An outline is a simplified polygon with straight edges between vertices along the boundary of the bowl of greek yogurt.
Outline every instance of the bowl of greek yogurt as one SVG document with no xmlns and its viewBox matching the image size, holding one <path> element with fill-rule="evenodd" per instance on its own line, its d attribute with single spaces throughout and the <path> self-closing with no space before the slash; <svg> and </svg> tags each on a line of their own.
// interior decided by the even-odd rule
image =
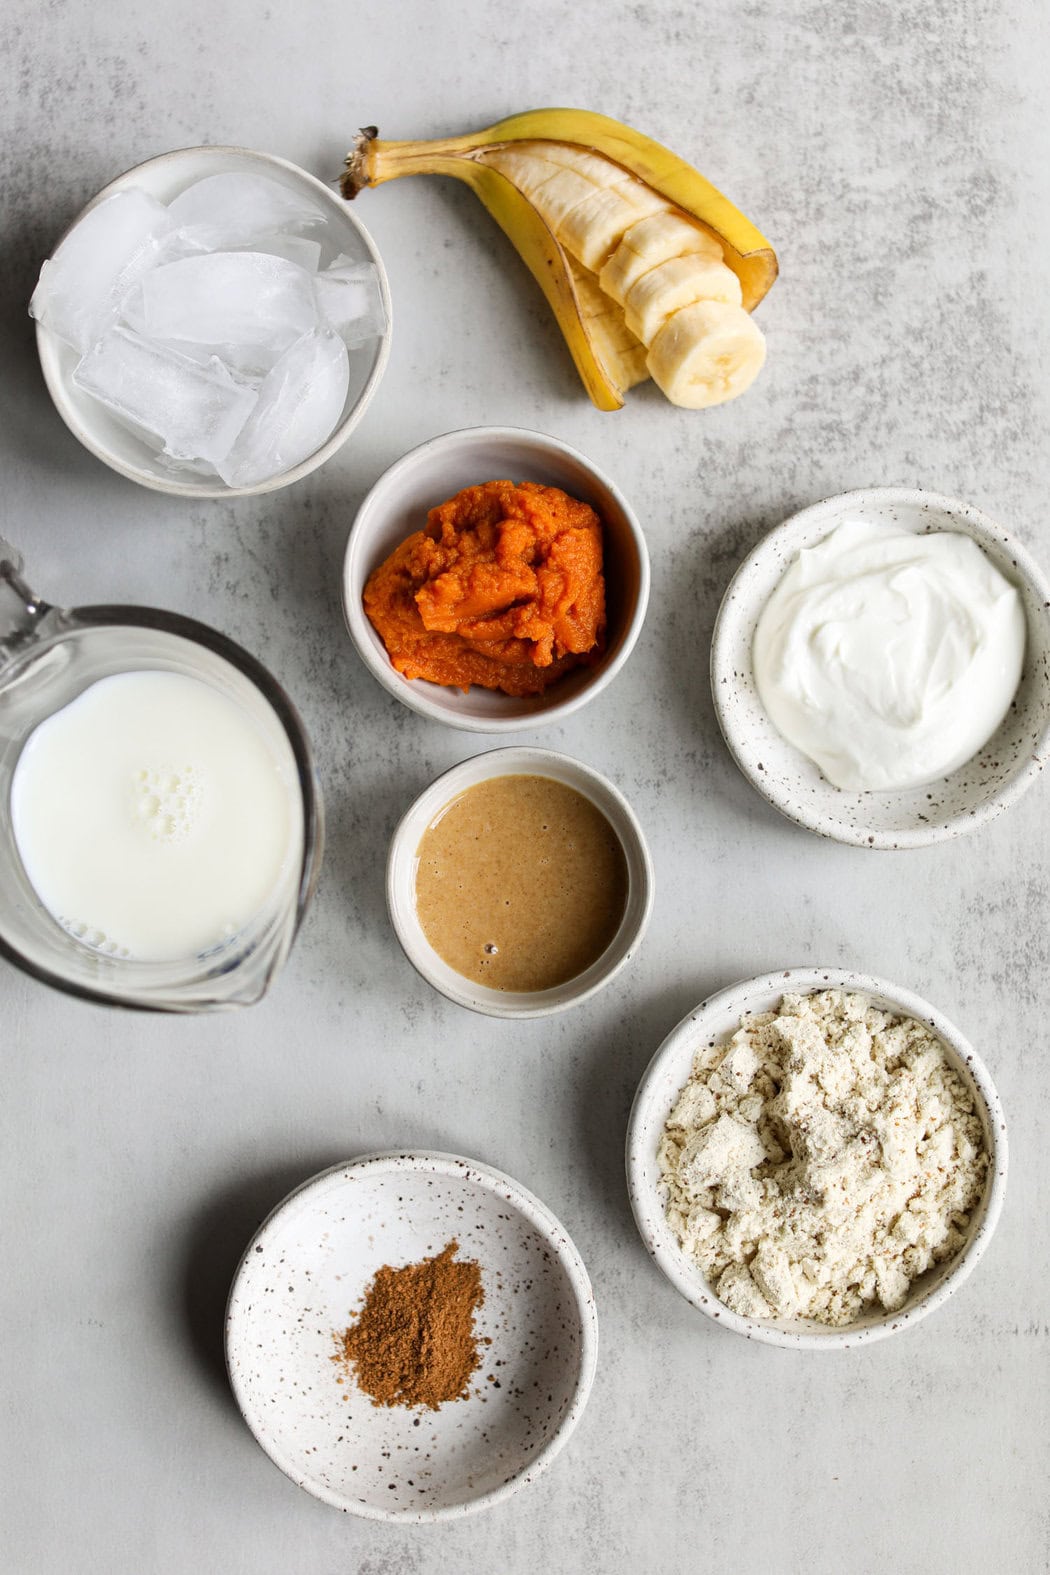
<svg viewBox="0 0 1050 1575">
<path fill-rule="evenodd" d="M 794 516 L 770 533 L 738 568 L 723 598 L 712 639 L 711 678 L 716 715 L 730 752 L 745 776 L 776 809 L 802 827 L 846 843 L 880 849 L 916 847 L 972 830 L 1004 810 L 1034 781 L 1050 746 L 1050 583 L 1020 544 L 987 515 L 967 504 L 915 489 L 870 489 L 830 498 Z"/>
<path fill-rule="evenodd" d="M 79 441 L 113 470 L 151 489 L 189 498 L 258 494 L 294 483 L 330 458 L 360 422 L 382 375 L 389 355 L 390 296 L 383 263 L 366 229 L 341 199 L 314 176 L 283 159 L 237 147 L 195 147 L 165 153 L 119 176 L 94 197 L 50 251 L 30 304 L 44 379 L 58 412 Z"/>
</svg>

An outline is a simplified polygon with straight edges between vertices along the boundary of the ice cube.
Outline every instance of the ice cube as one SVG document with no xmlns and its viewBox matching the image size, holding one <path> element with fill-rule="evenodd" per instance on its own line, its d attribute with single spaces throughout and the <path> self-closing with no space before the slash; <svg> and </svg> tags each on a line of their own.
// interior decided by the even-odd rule
<svg viewBox="0 0 1050 1575">
<path fill-rule="evenodd" d="M 188 231 L 176 229 L 169 232 L 159 243 L 154 265 L 158 267 L 191 256 L 204 254 L 207 248 L 197 242 Z"/>
<path fill-rule="evenodd" d="M 216 481 L 220 480 L 215 466 L 205 461 L 171 457 L 162 450 L 154 456 L 154 462 L 158 469 L 174 478 L 184 482 L 190 479 L 197 478 L 201 480 Z"/>
<path fill-rule="evenodd" d="M 261 385 L 256 406 L 228 457 L 216 463 L 219 473 L 229 486 L 251 486 L 287 471 L 313 454 L 330 436 L 342 414 L 349 385 L 349 359 L 345 343 L 333 331 L 321 329 L 303 336 L 277 363 Z"/>
<path fill-rule="evenodd" d="M 231 345 L 247 349 L 261 347 L 268 351 L 267 365 L 273 365 L 281 354 L 318 323 L 318 311 L 311 278 L 301 267 L 280 257 L 255 252 L 202 254 L 175 261 L 148 273 L 124 301 L 123 315 L 130 328 L 147 338 L 201 345 Z"/>
<path fill-rule="evenodd" d="M 340 333 L 348 345 L 356 346 L 382 334 L 388 324 L 379 285 L 378 273 L 372 263 L 354 263 L 344 258 L 315 276 L 314 287 L 321 315 L 329 327 Z"/>
<path fill-rule="evenodd" d="M 320 263 L 321 247 L 319 242 L 292 235 L 257 240 L 251 248 L 255 251 L 282 258 L 297 264 L 309 274 L 316 274 Z"/>
<path fill-rule="evenodd" d="M 316 203 L 269 177 L 247 173 L 228 172 L 203 179 L 181 193 L 169 206 L 168 212 L 174 225 L 183 228 L 209 250 L 231 249 L 248 246 L 281 233 L 311 229 L 326 224 L 326 215 Z"/>
<path fill-rule="evenodd" d="M 164 240 L 174 227 L 167 210 L 146 192 L 131 187 L 105 199 L 90 210 L 70 232 L 43 267 L 29 307 L 30 313 L 83 355 L 116 318 L 121 299 L 128 288 L 155 263 Z"/>
<path fill-rule="evenodd" d="M 256 389 L 279 358 L 279 351 L 271 351 L 266 347 L 245 347 L 228 344 L 197 344 L 187 341 L 171 341 L 143 336 L 148 342 L 173 351 L 202 366 L 206 366 L 213 360 L 220 362 L 235 379 Z"/>
<path fill-rule="evenodd" d="M 203 366 L 169 347 L 152 345 L 127 328 L 117 327 L 106 333 L 80 362 L 73 373 L 73 383 L 102 402 L 132 430 L 150 432 L 163 442 L 165 453 L 177 459 L 199 460 L 217 466 L 229 453 L 256 404 L 256 391 L 234 379 L 214 357 Z"/>
</svg>

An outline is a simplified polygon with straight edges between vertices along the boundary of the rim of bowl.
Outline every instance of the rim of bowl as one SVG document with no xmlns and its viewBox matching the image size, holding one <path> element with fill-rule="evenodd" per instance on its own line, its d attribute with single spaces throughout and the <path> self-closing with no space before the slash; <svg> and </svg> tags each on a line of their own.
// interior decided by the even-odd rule
<svg viewBox="0 0 1050 1575">
<path fill-rule="evenodd" d="M 593 1384 L 597 1365 L 598 1325 L 594 1293 L 582 1256 L 565 1227 L 544 1202 L 512 1177 L 492 1166 L 444 1151 L 380 1149 L 330 1167 L 301 1182 L 274 1207 L 253 1234 L 238 1262 L 228 1295 L 224 1323 L 224 1350 L 228 1379 L 242 1417 L 256 1441 L 273 1463 L 295 1484 L 330 1506 L 366 1519 L 408 1523 L 438 1522 L 462 1518 L 502 1502 L 543 1473 L 558 1455 L 579 1423 Z M 280 1448 L 263 1432 L 233 1363 L 247 1329 L 237 1296 L 245 1266 L 254 1255 L 254 1249 L 278 1219 L 313 1190 L 320 1191 L 331 1177 L 350 1172 L 388 1174 L 409 1171 L 474 1182 L 512 1206 L 550 1243 L 571 1287 L 580 1333 L 580 1355 L 574 1393 L 558 1425 L 542 1449 L 511 1478 L 478 1498 L 434 1510 L 391 1511 L 350 1501 L 322 1485 L 303 1480 L 296 1468 L 283 1458 Z"/>
<path fill-rule="evenodd" d="M 826 814 L 786 806 L 771 772 L 757 771 L 740 749 L 731 717 L 723 703 L 721 677 L 732 678 L 725 652 L 731 602 L 743 578 L 779 544 L 832 508 L 867 504 L 919 506 L 963 519 L 978 539 L 1008 550 L 1020 579 L 1027 582 L 1050 608 L 1050 583 L 1025 547 L 985 512 L 971 504 L 920 488 L 860 488 L 825 498 L 798 511 L 768 532 L 742 561 L 731 578 L 718 609 L 711 641 L 710 680 L 714 708 L 721 734 L 738 769 L 767 802 L 794 824 L 835 841 L 875 850 L 906 849 L 929 845 L 969 832 L 997 817 L 1023 794 L 1042 771 L 1043 757 L 1050 752 L 1050 716 L 1044 724 L 1027 760 L 993 798 L 973 811 L 957 811 L 930 825 L 872 832 L 870 828 L 838 821 L 829 827 Z M 829 794 L 839 791 L 827 784 Z"/>
<path fill-rule="evenodd" d="M 375 362 L 359 398 L 319 449 L 291 469 L 249 487 L 231 488 L 222 483 L 166 481 L 133 467 L 101 445 L 82 423 L 68 398 L 58 363 L 60 341 L 43 323 L 35 322 L 36 343 L 43 377 L 55 408 L 69 430 L 85 448 L 115 472 L 148 489 L 165 495 L 198 499 L 219 499 L 262 495 L 291 485 L 323 465 L 346 441 L 365 414 L 385 370 L 390 354 L 392 331 L 392 305 L 386 268 L 370 233 L 346 203 L 339 210 L 358 233 L 375 268 L 387 320 L 385 330 L 378 336 L 379 346 Z M 126 169 L 101 188 L 82 208 L 51 246 L 51 255 L 92 208 L 144 171 L 197 154 L 244 158 L 284 170 L 307 185 L 316 196 L 321 195 L 328 206 L 337 200 L 327 185 L 299 166 L 279 156 L 239 146 L 202 144 L 171 150 Z"/>
<path fill-rule="evenodd" d="M 510 746 L 472 756 L 442 773 L 413 801 L 399 821 L 390 842 L 386 870 L 386 900 L 391 923 L 404 954 L 421 978 L 456 1005 L 486 1016 L 517 1021 L 548 1016 L 585 1003 L 618 976 L 635 955 L 645 936 L 653 908 L 655 882 L 652 861 L 642 828 L 627 799 L 611 781 L 595 769 L 563 753 L 530 746 Z M 602 954 L 582 973 L 544 991 L 504 992 L 478 987 L 441 960 L 422 935 L 418 937 L 406 928 L 401 914 L 406 906 L 414 912 L 415 846 L 407 846 L 411 826 L 425 813 L 424 827 L 459 791 L 503 775 L 551 775 L 551 766 L 563 773 L 555 778 L 583 793 L 608 819 L 621 844 L 628 869 L 628 895 L 620 927 Z"/>
<path fill-rule="evenodd" d="M 352 643 L 369 671 L 388 692 L 417 714 L 464 731 L 486 734 L 518 732 L 560 721 L 580 709 L 611 683 L 631 655 L 644 623 L 650 592 L 651 571 L 647 543 L 635 511 L 619 488 L 593 461 L 573 446 L 548 434 L 524 427 L 497 425 L 461 428 L 432 437 L 406 452 L 382 473 L 365 496 L 350 527 L 343 565 L 342 594 L 344 618 Z M 616 503 L 626 523 L 638 559 L 638 591 L 618 653 L 569 699 L 549 702 L 528 715 L 483 720 L 457 715 L 431 696 L 421 680 L 409 680 L 396 671 L 385 651 L 377 651 L 370 638 L 371 625 L 351 588 L 354 567 L 366 551 L 359 526 L 399 476 L 421 456 L 486 440 L 514 443 L 524 439 L 576 461 Z"/>
<path fill-rule="evenodd" d="M 1007 1129 L 999 1096 L 984 1062 L 956 1026 L 920 995 L 879 977 L 841 968 L 793 967 L 738 981 L 706 998 L 671 1030 L 654 1054 L 640 1082 L 629 1117 L 626 1150 L 628 1192 L 635 1223 L 647 1251 L 676 1290 L 706 1316 L 745 1338 L 788 1349 L 842 1350 L 887 1338 L 920 1322 L 958 1290 L 980 1261 L 996 1228 L 1003 1207 L 1008 1167 Z M 913 1303 L 868 1325 L 790 1330 L 768 1321 L 746 1318 L 729 1309 L 680 1248 L 667 1225 L 659 1185 L 652 1186 L 646 1177 L 656 1146 L 643 1143 L 643 1131 L 659 1101 L 658 1084 L 667 1067 L 688 1044 L 695 1048 L 708 1037 L 703 1027 L 703 1015 L 731 1010 L 738 1020 L 749 997 L 796 992 L 807 994 L 823 989 L 847 989 L 887 1001 L 895 1011 L 929 1025 L 945 1046 L 951 1062 L 960 1064 L 973 1086 L 990 1152 L 987 1181 L 970 1237 L 936 1283 Z M 674 1084 L 668 1111 L 689 1074 Z"/>
</svg>

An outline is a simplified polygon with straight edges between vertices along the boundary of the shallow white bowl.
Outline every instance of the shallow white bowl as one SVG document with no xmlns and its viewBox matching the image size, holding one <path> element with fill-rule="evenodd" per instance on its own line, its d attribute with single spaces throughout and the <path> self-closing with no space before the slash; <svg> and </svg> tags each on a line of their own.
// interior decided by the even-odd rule
<svg viewBox="0 0 1050 1575">
<path fill-rule="evenodd" d="M 536 748 L 514 747 L 490 751 L 461 763 L 438 777 L 410 807 L 394 832 L 388 856 L 386 888 L 390 919 L 407 958 L 427 982 L 455 1003 L 490 1016 L 521 1019 L 545 1016 L 582 1003 L 614 979 L 638 950 L 648 924 L 654 900 L 654 880 L 651 860 L 642 830 L 628 802 L 606 777 L 568 756 Z M 507 992 L 483 986 L 452 969 L 430 946 L 417 916 L 415 893 L 419 845 L 426 828 L 453 798 L 484 780 L 515 774 L 546 776 L 574 788 L 593 802 L 610 822 L 623 848 L 628 870 L 628 893 L 623 919 L 607 950 L 584 972 L 548 990 L 528 992 Z"/>
<path fill-rule="evenodd" d="M 231 1385 L 248 1426 L 269 1457 L 297 1484 L 335 1508 L 370 1518 L 418 1522 L 450 1519 L 493 1505 L 535 1478 L 555 1458 L 579 1420 L 593 1381 L 597 1350 L 597 1320 L 591 1286 L 581 1258 L 562 1225 L 537 1198 L 501 1172 L 456 1156 L 431 1153 L 372 1154 L 321 1173 L 290 1194 L 265 1221 L 249 1244 L 233 1281 L 226 1317 L 226 1355 Z M 377 1269 L 416 1262 L 439 1252 L 454 1237 L 461 1257 L 480 1262 L 485 1301 L 474 1317 L 477 1335 L 490 1339 L 467 1398 L 432 1410 L 374 1406 L 331 1357 Z"/>
<path fill-rule="evenodd" d="M 672 1030 L 655 1054 L 639 1085 L 629 1120 L 626 1153 L 628 1188 L 636 1223 L 648 1251 L 673 1285 L 697 1308 L 727 1328 L 755 1340 L 784 1347 L 823 1350 L 844 1349 L 882 1339 L 906 1329 L 929 1314 L 959 1288 L 979 1261 L 997 1224 L 1004 1198 L 1007 1170 L 1007 1138 L 1003 1111 L 986 1067 L 963 1035 L 927 1002 L 912 992 L 872 976 L 833 968 L 794 968 L 737 983 L 704 1001 Z M 972 1215 L 966 1244 L 951 1262 L 936 1267 L 914 1282 L 904 1307 L 893 1313 L 872 1312 L 843 1328 L 831 1328 L 810 1320 L 775 1321 L 742 1318 L 724 1305 L 693 1260 L 683 1252 L 664 1215 L 666 1191 L 660 1177 L 657 1149 L 666 1121 L 690 1073 L 697 1048 L 725 1040 L 737 1029 L 744 1013 L 758 1014 L 775 1008 L 785 992 L 805 994 L 829 988 L 855 991 L 870 997 L 876 1005 L 928 1024 L 941 1039 L 949 1062 L 973 1093 L 990 1160 L 984 1197 Z"/>
<path fill-rule="evenodd" d="M 365 413 L 386 366 L 390 345 L 390 294 L 385 268 L 368 231 L 338 195 L 309 173 L 278 157 L 241 148 L 204 146 L 176 150 L 154 158 L 122 174 L 101 190 L 52 246 L 51 253 L 82 218 L 108 196 L 128 188 L 138 188 L 167 204 L 194 182 L 212 175 L 241 171 L 265 175 L 314 202 L 327 215 L 326 241 L 356 262 L 370 262 L 376 267 L 388 328 L 375 342 L 350 351 L 350 383 L 342 417 L 327 441 L 302 463 L 252 487 L 230 488 L 218 478 L 181 477 L 161 465 L 151 450 L 111 416 L 106 407 L 77 388 L 71 377 L 80 357 L 41 323 L 36 326 L 38 351 L 45 381 L 58 412 L 80 442 L 113 470 L 148 488 L 175 496 L 213 498 L 261 494 L 291 485 L 325 463 L 347 439 Z"/>
<path fill-rule="evenodd" d="M 564 719 L 606 688 L 626 661 L 640 633 L 648 602 L 650 575 L 646 542 L 634 512 L 613 483 L 580 453 L 553 437 L 517 428 L 483 427 L 449 433 L 431 440 L 405 455 L 383 474 L 363 502 L 352 526 L 346 551 L 343 588 L 344 610 L 349 633 L 365 664 L 382 685 L 407 706 L 426 717 L 469 731 L 493 733 L 515 731 Z M 418 679 L 410 681 L 397 672 L 364 611 L 362 598 L 367 578 L 406 537 L 425 526 L 428 510 L 471 485 L 499 479 L 550 484 L 592 505 L 603 524 L 607 609 L 607 647 L 599 663 L 569 672 L 543 696 L 518 698 L 474 686 L 466 693 Z"/>
<path fill-rule="evenodd" d="M 711 682 L 716 713 L 724 738 L 740 770 L 774 807 L 798 825 L 839 841 L 877 849 L 917 847 L 972 830 L 1012 804 L 1036 778 L 1050 750 L 1050 584 L 1025 550 L 990 518 L 969 505 L 920 490 L 869 489 L 834 497 L 801 511 L 766 536 L 740 566 L 727 589 L 715 623 L 711 654 Z M 853 793 L 835 788 L 812 762 L 779 734 L 762 706 L 753 678 L 751 651 L 756 624 L 769 596 L 800 549 L 813 546 L 847 519 L 884 522 L 918 533 L 945 531 L 968 534 L 1020 592 L 1027 621 L 1027 647 L 1021 683 L 1008 715 L 982 751 L 950 776 L 917 788 L 888 792 Z"/>
</svg>

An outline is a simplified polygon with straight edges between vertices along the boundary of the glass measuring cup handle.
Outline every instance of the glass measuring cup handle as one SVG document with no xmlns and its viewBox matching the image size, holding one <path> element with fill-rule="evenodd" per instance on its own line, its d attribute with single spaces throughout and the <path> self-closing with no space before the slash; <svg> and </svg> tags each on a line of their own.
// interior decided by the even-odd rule
<svg viewBox="0 0 1050 1575">
<path fill-rule="evenodd" d="M 22 557 L 5 539 L 0 538 L 0 669 L 17 652 L 37 637 L 38 626 L 52 608 L 32 591 L 22 576 Z"/>
</svg>

